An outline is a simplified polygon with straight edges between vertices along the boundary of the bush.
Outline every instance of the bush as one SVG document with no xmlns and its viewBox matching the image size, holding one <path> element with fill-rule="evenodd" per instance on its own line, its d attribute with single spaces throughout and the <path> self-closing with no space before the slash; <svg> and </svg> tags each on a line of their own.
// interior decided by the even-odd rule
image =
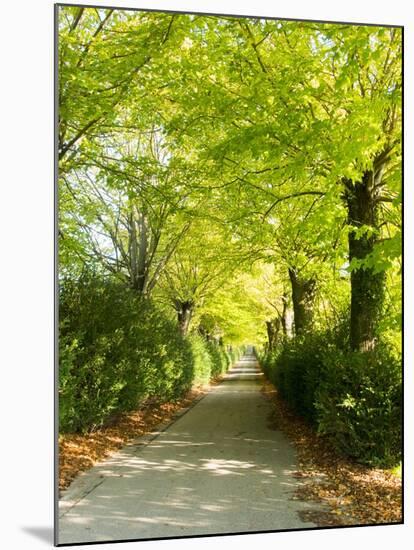
<svg viewBox="0 0 414 550">
<path fill-rule="evenodd" d="M 121 375 L 122 365 L 115 363 L 113 368 L 109 368 L 111 352 L 111 347 L 108 337 L 102 336 L 97 339 L 93 350 L 86 350 L 82 341 L 75 339 L 71 341 L 69 337 L 65 337 L 60 346 L 59 400 L 60 427 L 62 431 L 83 431 L 87 428 L 93 428 L 100 424 L 111 412 L 120 408 L 119 395 L 125 383 Z"/>
<path fill-rule="evenodd" d="M 232 364 L 230 358 L 225 350 L 222 346 L 219 346 L 219 351 L 221 356 L 222 364 L 222 373 L 225 373 L 229 369 Z"/>
<path fill-rule="evenodd" d="M 212 378 L 217 377 L 225 373 L 228 367 L 228 362 L 226 358 L 225 353 L 222 347 L 218 345 L 211 341 L 206 341 L 206 347 L 211 359 L 212 365 L 211 374 Z"/>
<path fill-rule="evenodd" d="M 321 346 L 320 337 L 315 336 L 304 339 L 297 338 L 290 340 L 286 340 L 282 346 L 271 354 L 267 354 L 261 360 L 262 367 L 267 377 L 278 389 L 281 395 L 293 409 L 311 423 L 316 424 L 315 396 L 321 368 Z"/>
<path fill-rule="evenodd" d="M 401 457 L 401 359 L 384 346 L 378 346 L 376 350 L 368 353 L 352 352 L 346 349 L 346 342 L 341 333 L 326 332 L 286 341 L 276 352 L 261 357 L 261 364 L 266 375 L 277 387 L 281 395 L 293 409 L 318 429 L 319 433 L 329 436 L 338 450 L 366 464 L 388 466 L 397 464 Z"/>
<path fill-rule="evenodd" d="M 239 359 L 241 355 L 241 349 L 240 347 L 228 346 L 226 352 L 225 352 L 227 356 L 229 364 L 229 367 L 235 364 Z"/>
<path fill-rule="evenodd" d="M 316 395 L 316 406 L 318 413 L 318 428 L 319 432 L 330 436 L 339 450 L 367 464 L 375 466 L 393 466 L 401 460 L 402 389 L 401 378 L 401 363 L 398 357 L 393 356 L 389 349 L 378 347 L 375 351 L 367 353 L 353 352 L 344 353 L 339 351 L 324 354 L 323 374 Z"/>
<path fill-rule="evenodd" d="M 206 384 L 210 381 L 213 366 L 212 359 L 207 347 L 205 339 L 200 334 L 193 333 L 187 338 L 190 343 L 193 356 L 194 366 L 194 384 Z"/>
<path fill-rule="evenodd" d="M 62 431 L 86 431 L 101 425 L 110 414 L 135 408 L 147 397 L 155 397 L 161 400 L 173 400 L 180 397 L 191 387 L 194 377 L 194 361 L 190 343 L 182 337 L 176 324 L 168 318 L 150 302 L 142 299 L 122 285 L 111 281 L 105 281 L 92 277 L 85 277 L 77 282 L 65 281 L 61 284 L 60 307 L 60 342 L 59 395 L 60 427 Z"/>
</svg>

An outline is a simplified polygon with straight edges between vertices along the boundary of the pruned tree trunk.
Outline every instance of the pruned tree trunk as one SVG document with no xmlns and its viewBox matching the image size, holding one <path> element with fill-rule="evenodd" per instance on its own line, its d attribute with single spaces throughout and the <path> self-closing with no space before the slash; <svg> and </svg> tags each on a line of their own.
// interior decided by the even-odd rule
<svg viewBox="0 0 414 550">
<path fill-rule="evenodd" d="M 268 337 L 267 350 L 270 352 L 272 352 L 273 348 L 273 337 L 274 339 L 273 332 L 273 328 L 272 321 L 266 321 L 267 339 Z"/>
<path fill-rule="evenodd" d="M 129 267 L 131 286 L 137 293 L 144 295 L 146 291 L 146 287 L 148 279 L 148 268 L 147 264 L 148 246 L 148 225 L 145 216 L 141 213 L 136 214 L 133 210 L 128 218 L 129 232 L 128 249 Z"/>
<path fill-rule="evenodd" d="M 351 308 L 350 331 L 350 345 L 352 350 L 367 351 L 373 349 L 375 345 L 378 324 L 381 314 L 384 296 L 385 274 L 381 272 L 376 274 L 372 268 L 364 266 L 351 271 Z M 372 171 L 366 171 L 360 182 L 354 183 L 348 180 L 344 181 L 346 191 L 345 196 L 348 212 L 348 224 L 358 229 L 362 226 L 375 230 L 364 231 L 358 236 L 354 230 L 350 229 L 348 238 L 349 246 L 349 260 L 350 264 L 354 259 L 362 260 L 372 253 L 377 238 L 378 218 L 378 201 L 376 196 L 374 176 Z"/>
<path fill-rule="evenodd" d="M 213 338 L 211 333 L 201 324 L 198 327 L 198 331 L 201 336 L 207 341 L 212 341 Z"/>
<path fill-rule="evenodd" d="M 280 328 L 281 322 L 279 318 L 274 318 L 274 319 L 267 321 L 266 320 L 266 324 L 268 339 L 268 351 L 271 352 L 275 347 L 277 340 L 278 335 Z"/>
<path fill-rule="evenodd" d="M 139 241 L 137 262 L 136 271 L 136 286 L 139 291 L 144 295 L 146 291 L 146 287 L 148 279 L 147 259 L 148 247 L 148 223 L 146 218 L 144 214 L 140 213 L 138 218 L 139 236 Z"/>
<path fill-rule="evenodd" d="M 311 327 L 313 316 L 313 305 L 315 294 L 316 282 L 313 278 L 307 279 L 301 278 L 298 274 L 297 270 L 289 267 L 289 274 L 292 290 L 292 298 L 294 314 L 294 320 L 295 332 L 297 335 L 305 332 Z"/>
<path fill-rule="evenodd" d="M 282 299 L 282 305 L 283 303 L 282 310 L 281 321 L 282 329 L 284 337 L 287 337 L 289 334 L 289 330 L 288 307 L 288 296 L 286 292 L 284 292 Z"/>
<path fill-rule="evenodd" d="M 176 302 L 176 306 L 177 316 L 180 331 L 183 336 L 187 335 L 194 308 L 194 304 L 190 301 L 186 301 L 182 302 Z"/>
</svg>

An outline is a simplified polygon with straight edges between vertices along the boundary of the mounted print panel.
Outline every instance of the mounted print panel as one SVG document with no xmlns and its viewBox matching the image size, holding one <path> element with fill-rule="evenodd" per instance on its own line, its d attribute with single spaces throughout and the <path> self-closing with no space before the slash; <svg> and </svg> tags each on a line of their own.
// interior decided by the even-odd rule
<svg viewBox="0 0 414 550">
<path fill-rule="evenodd" d="M 56 545 L 285 531 L 402 523 L 402 127 L 402 27 L 99 7 L 63 4 L 56 5 L 56 127 L 58 267 L 58 358 L 56 368 Z"/>
</svg>

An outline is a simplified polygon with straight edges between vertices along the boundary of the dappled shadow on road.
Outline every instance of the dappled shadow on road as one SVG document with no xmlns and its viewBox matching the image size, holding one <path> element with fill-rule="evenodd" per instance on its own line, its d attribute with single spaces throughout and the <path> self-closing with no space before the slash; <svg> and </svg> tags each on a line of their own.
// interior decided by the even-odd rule
<svg viewBox="0 0 414 550">
<path fill-rule="evenodd" d="M 201 534 L 259 531 L 294 528 L 296 515 L 289 507 L 287 501 L 298 486 L 298 481 L 292 476 L 296 466 L 285 456 L 278 457 L 278 451 L 273 440 L 258 439 L 240 436 L 224 438 L 219 448 L 209 441 L 193 441 L 192 435 L 180 433 L 176 440 L 172 432 L 169 438 L 152 442 L 151 451 L 143 456 L 126 451 L 110 462 L 107 469 L 102 471 L 106 481 L 93 492 L 93 499 L 87 497 L 65 515 L 73 526 L 69 540 L 75 542 L 76 526 L 81 527 L 78 540 L 117 540 L 117 532 L 130 534 L 130 538 L 145 538 Z M 273 463 L 283 464 L 282 468 L 275 469 Z M 110 485 L 116 485 L 116 491 L 110 491 Z M 166 455 L 161 460 L 154 457 Z M 274 460 L 268 460 L 274 454 Z M 261 457 L 268 457 L 265 462 Z"/>
<path fill-rule="evenodd" d="M 256 359 L 248 357 L 250 358 L 241 360 L 224 375 L 223 382 L 219 388 L 219 390 L 226 388 L 230 385 L 235 383 L 239 384 L 245 382 L 255 381 L 258 385 L 263 380 L 263 373 L 258 367 Z M 251 389 L 255 389 L 253 385 Z"/>
<path fill-rule="evenodd" d="M 259 380 L 263 378 L 263 373 L 252 367 L 242 367 L 244 368 L 238 367 L 240 368 L 234 368 L 225 375 L 224 381 L 229 381 L 235 379 L 240 381 L 249 380 L 249 381 L 254 380 Z"/>
</svg>

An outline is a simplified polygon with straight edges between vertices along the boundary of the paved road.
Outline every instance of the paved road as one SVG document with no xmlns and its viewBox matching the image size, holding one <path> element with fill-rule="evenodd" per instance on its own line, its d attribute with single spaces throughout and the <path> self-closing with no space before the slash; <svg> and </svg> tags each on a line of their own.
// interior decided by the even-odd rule
<svg viewBox="0 0 414 550">
<path fill-rule="evenodd" d="M 226 376 L 223 382 L 212 390 L 185 414 L 145 445 L 138 440 L 77 478 L 65 493 L 60 502 L 59 543 L 66 543 L 166 537 L 218 533 L 232 533 L 314 527 L 315 524 L 302 522 L 297 512 L 311 508 L 311 504 L 289 499 L 298 483 L 291 473 L 297 468 L 294 450 L 283 434 L 268 428 L 267 419 L 271 406 L 260 393 L 261 375 L 254 357 L 246 355 Z"/>
</svg>

